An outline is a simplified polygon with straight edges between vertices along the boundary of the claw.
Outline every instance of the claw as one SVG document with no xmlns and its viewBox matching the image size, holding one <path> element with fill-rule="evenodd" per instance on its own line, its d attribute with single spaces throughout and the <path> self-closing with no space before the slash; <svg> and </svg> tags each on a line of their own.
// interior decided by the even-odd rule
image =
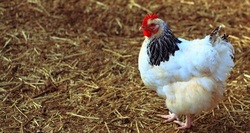
<svg viewBox="0 0 250 133">
<path fill-rule="evenodd" d="M 186 122 L 185 123 L 178 120 L 176 120 L 173 122 L 177 124 L 181 126 L 176 129 L 185 129 L 189 128 L 194 125 L 191 120 L 190 115 L 186 115 Z"/>
<path fill-rule="evenodd" d="M 178 116 L 176 114 L 169 112 L 169 115 L 162 115 L 158 114 L 157 116 L 161 117 L 162 118 L 167 119 L 163 121 L 164 123 L 173 121 L 176 120 L 174 119 L 179 120 Z"/>
<path fill-rule="evenodd" d="M 177 124 L 181 126 L 176 129 L 186 129 L 192 127 L 190 126 L 194 126 L 194 125 L 191 120 L 190 115 L 186 115 L 186 121 L 185 123 L 179 120 L 178 116 L 176 114 L 169 112 L 169 115 L 162 115 L 158 114 L 157 116 L 161 117 L 162 118 L 167 119 L 162 122 L 166 123 L 164 122 L 170 122 L 172 121 Z"/>
</svg>

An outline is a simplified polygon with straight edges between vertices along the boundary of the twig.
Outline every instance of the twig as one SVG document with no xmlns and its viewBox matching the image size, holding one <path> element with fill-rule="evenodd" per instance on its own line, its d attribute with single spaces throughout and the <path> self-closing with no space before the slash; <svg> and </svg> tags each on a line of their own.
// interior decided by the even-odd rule
<svg viewBox="0 0 250 133">
<path fill-rule="evenodd" d="M 15 103 L 14 106 L 18 111 L 19 112 L 26 118 L 28 119 L 28 117 L 20 110 L 19 109 L 16 105 Z"/>
<path fill-rule="evenodd" d="M 111 50 L 103 48 L 102 50 L 109 52 L 115 55 L 116 56 L 124 58 L 131 57 L 133 55 L 121 55 L 121 54 Z"/>
<path fill-rule="evenodd" d="M 80 115 L 70 112 L 66 112 L 66 114 L 77 117 L 85 119 L 98 119 L 96 120 L 101 119 L 97 117 L 85 116 Z"/>
<path fill-rule="evenodd" d="M 106 122 L 105 121 L 105 126 L 107 129 L 108 133 L 111 133 L 108 126 Z"/>
</svg>

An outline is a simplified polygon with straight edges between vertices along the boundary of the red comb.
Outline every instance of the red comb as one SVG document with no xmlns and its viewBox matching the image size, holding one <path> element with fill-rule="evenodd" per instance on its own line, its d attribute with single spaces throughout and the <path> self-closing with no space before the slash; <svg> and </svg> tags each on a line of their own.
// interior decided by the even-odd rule
<svg viewBox="0 0 250 133">
<path fill-rule="evenodd" d="M 148 15 L 144 17 L 142 24 L 142 26 L 146 26 L 147 25 L 147 21 L 150 19 L 154 19 L 158 18 L 158 15 L 156 14 L 148 14 Z"/>
</svg>

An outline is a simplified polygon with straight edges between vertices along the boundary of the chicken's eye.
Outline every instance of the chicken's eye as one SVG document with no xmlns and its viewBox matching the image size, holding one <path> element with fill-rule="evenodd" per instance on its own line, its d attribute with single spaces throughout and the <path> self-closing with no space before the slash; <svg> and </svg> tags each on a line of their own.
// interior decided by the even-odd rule
<svg viewBox="0 0 250 133">
<path fill-rule="evenodd" d="M 154 27 L 156 25 L 152 23 L 153 24 L 148 25 L 151 27 Z"/>
</svg>

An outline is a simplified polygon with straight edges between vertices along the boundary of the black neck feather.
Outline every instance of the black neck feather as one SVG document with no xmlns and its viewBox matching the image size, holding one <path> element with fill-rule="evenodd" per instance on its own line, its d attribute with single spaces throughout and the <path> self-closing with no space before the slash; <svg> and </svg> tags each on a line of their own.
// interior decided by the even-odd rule
<svg viewBox="0 0 250 133">
<path fill-rule="evenodd" d="M 161 62 L 168 61 L 170 56 L 172 55 L 174 56 L 175 51 L 179 50 L 179 48 L 177 45 L 178 43 L 182 43 L 181 42 L 178 38 L 176 38 L 170 29 L 167 25 L 166 23 L 164 26 L 164 31 L 162 35 L 162 36 L 154 38 L 150 41 L 147 47 L 147 53 L 149 57 L 149 64 L 152 65 L 159 66 Z"/>
</svg>

